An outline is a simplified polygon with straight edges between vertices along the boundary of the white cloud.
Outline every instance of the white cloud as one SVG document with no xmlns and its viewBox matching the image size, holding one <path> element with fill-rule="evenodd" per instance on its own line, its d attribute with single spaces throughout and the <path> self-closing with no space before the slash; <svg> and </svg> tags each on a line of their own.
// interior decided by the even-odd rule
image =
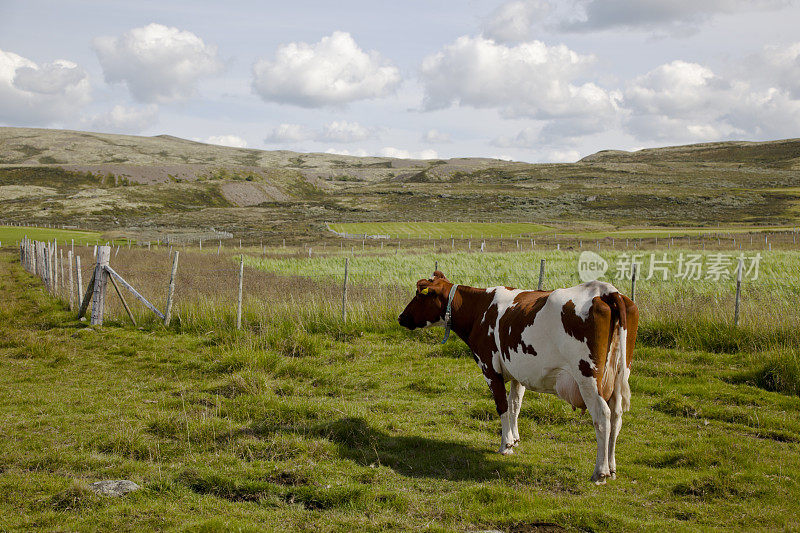
<svg viewBox="0 0 800 533">
<path fill-rule="evenodd" d="M 787 91 L 774 88 L 751 92 L 744 97 L 743 104 L 727 111 L 728 118 L 732 125 L 738 129 L 747 132 L 748 136 L 757 139 L 770 139 L 798 137 L 798 124 L 800 124 L 800 99 L 794 98 Z"/>
<path fill-rule="evenodd" d="M 552 0 L 511 0 L 502 4 L 486 17 L 482 25 L 483 35 L 498 42 L 510 43 L 528 41 L 544 30 L 586 33 L 622 29 L 678 36 L 684 36 L 696 33 L 702 24 L 719 16 L 745 12 L 779 10 L 791 4 L 793 0 L 562 0 L 557 2 Z"/>
<path fill-rule="evenodd" d="M 312 133 L 305 127 L 300 125 L 283 123 L 277 126 L 270 132 L 264 140 L 265 143 L 274 144 L 298 142 L 308 140 L 312 137 Z"/>
<path fill-rule="evenodd" d="M 125 133 L 138 133 L 155 124 L 158 120 L 158 105 L 151 104 L 140 108 L 126 107 L 119 105 L 115 105 L 110 111 L 93 117 L 89 123 L 92 128 L 102 132 Z"/>
<path fill-rule="evenodd" d="M 580 153 L 575 150 L 556 150 L 549 152 L 545 155 L 544 160 L 548 162 L 558 163 L 565 162 L 576 162 L 580 157 Z"/>
<path fill-rule="evenodd" d="M 762 51 L 747 58 L 742 63 L 742 75 L 752 76 L 762 85 L 781 88 L 790 92 L 793 98 L 800 98 L 800 41 L 784 46 L 773 45 L 764 47 Z"/>
<path fill-rule="evenodd" d="M 310 108 L 332 105 L 340 105 L 355 101 L 385 96 L 393 92 L 400 81 L 399 70 L 385 60 L 375 51 L 363 52 L 349 33 L 337 31 L 313 44 L 301 42 L 287 44 L 279 47 L 273 60 L 262 59 L 256 62 L 253 68 L 253 89 L 265 101 L 289 104 Z"/>
<path fill-rule="evenodd" d="M 515 136 L 501 136 L 497 137 L 490 142 L 491 145 L 503 148 L 513 147 L 522 148 L 531 148 L 541 144 L 538 139 L 539 137 L 539 130 L 531 127 L 527 127 L 518 132 Z"/>
<path fill-rule="evenodd" d="M 356 122 L 350 122 L 344 120 L 340 121 L 334 121 L 324 125 L 315 139 L 319 142 L 326 142 L 349 143 L 363 141 L 374 137 L 375 133 L 372 129 L 367 128 Z"/>
<path fill-rule="evenodd" d="M 431 129 L 422 135 L 422 141 L 428 143 L 451 143 L 451 137 L 449 133 L 443 132 L 436 129 Z"/>
<path fill-rule="evenodd" d="M 577 0 L 574 11 L 579 15 L 572 20 L 564 20 L 561 26 L 563 30 L 586 32 L 608 30 L 618 28 L 653 30 L 665 30 L 674 34 L 684 34 L 696 32 L 700 24 L 717 15 L 751 11 L 759 11 L 779 9 L 789 4 L 789 0 Z"/>
<path fill-rule="evenodd" d="M 221 135 L 219 136 L 211 136 L 207 138 L 204 142 L 211 144 L 225 146 L 230 147 L 243 148 L 247 148 L 247 142 L 242 138 L 238 136 L 234 135 Z"/>
<path fill-rule="evenodd" d="M 351 150 L 347 150 L 335 148 L 330 148 L 325 151 L 325 153 L 338 155 L 351 156 L 365 157 L 369 156 L 368 152 L 362 149 L 358 149 L 350 151 Z"/>
<path fill-rule="evenodd" d="M 708 68 L 698 64 L 676 60 L 658 67 L 632 81 L 625 92 L 625 104 L 631 114 L 626 124 L 629 130 L 639 139 L 670 141 L 688 141 L 717 140 L 744 131 L 737 131 L 725 118 L 726 111 L 740 104 L 738 100 L 744 91 L 744 86 L 737 87 L 717 76 Z"/>
<path fill-rule="evenodd" d="M 483 24 L 483 35 L 488 38 L 500 42 L 520 42 L 530 40 L 533 35 L 533 26 L 552 11 L 552 5 L 544 0 L 514 0 L 501 5 L 492 12 Z"/>
<path fill-rule="evenodd" d="M 385 147 L 380 150 L 379 154 L 384 157 L 403 159 L 437 159 L 438 155 L 436 151 L 428 149 L 417 152 L 412 152 L 407 150 L 399 149 L 392 147 Z"/>
<path fill-rule="evenodd" d="M 88 76 L 83 69 L 73 62 L 61 59 L 40 65 L 15 53 L 0 50 L 0 121 L 16 125 L 49 125 L 75 116 L 77 112 L 91 100 Z"/>
<path fill-rule="evenodd" d="M 563 45 L 549 46 L 539 41 L 526 42 L 515 46 L 506 46 L 481 37 L 462 36 L 438 53 L 425 58 L 422 67 L 422 78 L 425 90 L 425 104 L 428 109 L 439 109 L 455 104 L 480 108 L 499 108 L 503 117 L 512 118 L 522 116 L 541 119 L 586 115 L 607 116 L 615 113 L 617 96 L 592 83 L 578 84 L 575 80 L 584 75 L 594 60 L 594 56 L 578 54 Z"/>
<path fill-rule="evenodd" d="M 674 61 L 658 67 L 632 81 L 625 92 L 625 104 L 630 114 L 625 125 L 638 139 L 671 142 L 687 142 L 710 141 L 741 137 L 768 138 L 796 136 L 800 115 L 800 100 L 793 99 L 789 91 L 773 87 L 766 89 L 756 89 L 750 81 L 732 80 L 719 76 L 705 66 L 681 61 Z"/>
<path fill-rule="evenodd" d="M 154 23 L 146 26 L 132 29 L 118 37 L 98 37 L 93 40 L 93 46 L 103 69 L 106 81 L 110 83 L 122 82 L 126 84 L 134 98 L 143 102 L 166 102 L 184 100 L 195 94 L 197 83 L 201 78 L 219 73 L 223 66 L 217 55 L 217 47 L 207 44 L 194 33 Z"/>
</svg>

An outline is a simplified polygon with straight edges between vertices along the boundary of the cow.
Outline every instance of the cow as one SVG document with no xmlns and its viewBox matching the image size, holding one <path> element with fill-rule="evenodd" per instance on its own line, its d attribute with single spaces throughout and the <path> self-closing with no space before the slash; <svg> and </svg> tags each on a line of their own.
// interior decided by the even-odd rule
<svg viewBox="0 0 800 533">
<path fill-rule="evenodd" d="M 499 454 L 512 454 L 519 441 L 517 420 L 526 388 L 539 392 L 555 394 L 576 408 L 589 411 L 595 428 L 597 443 L 596 465 L 590 479 L 598 485 L 616 477 L 615 445 L 622 424 L 622 414 L 630 408 L 629 376 L 638 323 L 638 310 L 635 304 L 609 283 L 594 281 L 551 291 L 529 291 L 500 286 L 485 289 L 453 284 L 438 269 L 430 279 L 418 280 L 416 294 L 399 317 L 400 326 L 410 329 L 440 325 L 445 327 L 445 342 L 451 329 L 467 344 L 491 391 L 502 426 Z M 507 395 L 505 384 L 511 382 Z"/>
</svg>

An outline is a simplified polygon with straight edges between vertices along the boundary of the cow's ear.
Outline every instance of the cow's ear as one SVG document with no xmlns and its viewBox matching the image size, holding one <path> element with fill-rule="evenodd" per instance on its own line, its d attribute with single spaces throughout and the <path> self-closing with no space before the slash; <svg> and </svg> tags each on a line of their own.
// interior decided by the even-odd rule
<svg viewBox="0 0 800 533">
<path fill-rule="evenodd" d="M 444 274 L 441 271 L 437 270 L 433 273 L 433 279 L 442 279 L 446 281 L 448 281 Z"/>
</svg>

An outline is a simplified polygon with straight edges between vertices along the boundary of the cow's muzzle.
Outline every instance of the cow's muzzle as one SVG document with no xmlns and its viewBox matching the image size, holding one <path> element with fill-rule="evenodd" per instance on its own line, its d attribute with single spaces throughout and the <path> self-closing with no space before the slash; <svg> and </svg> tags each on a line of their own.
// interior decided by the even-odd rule
<svg viewBox="0 0 800 533">
<path fill-rule="evenodd" d="M 404 313 L 399 316 L 398 321 L 400 325 L 411 330 L 415 329 L 415 325 L 413 319 L 410 315 Z"/>
</svg>

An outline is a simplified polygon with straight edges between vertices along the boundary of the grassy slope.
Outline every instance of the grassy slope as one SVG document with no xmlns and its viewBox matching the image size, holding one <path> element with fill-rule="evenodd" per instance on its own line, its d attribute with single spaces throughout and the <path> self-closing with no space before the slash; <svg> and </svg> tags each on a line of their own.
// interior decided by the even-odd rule
<svg viewBox="0 0 800 533">
<path fill-rule="evenodd" d="M 250 335 L 150 333 L 109 325 L 97 331 L 75 321 L 5 254 L 0 255 L 0 389 L 0 529 L 203 529 L 207 531 L 263 529 L 334 530 L 519 528 L 532 522 L 553 521 L 568 528 L 602 530 L 728 528 L 769 530 L 797 526 L 800 470 L 799 399 L 725 381 L 761 358 L 756 354 L 722 354 L 639 347 L 632 377 L 633 407 L 625 420 L 618 449 L 620 478 L 601 488 L 588 483 L 595 447 L 591 423 L 552 397 L 528 393 L 521 416 L 522 449 L 513 457 L 493 455 L 500 425 L 482 379 L 460 341 L 436 346 L 438 331 L 411 335 L 385 323 L 372 332 L 346 328 L 312 334 L 282 323 Z M 102 500 L 87 493 L 85 483 L 107 478 L 129 478 L 145 488 L 120 500 Z"/>
</svg>

